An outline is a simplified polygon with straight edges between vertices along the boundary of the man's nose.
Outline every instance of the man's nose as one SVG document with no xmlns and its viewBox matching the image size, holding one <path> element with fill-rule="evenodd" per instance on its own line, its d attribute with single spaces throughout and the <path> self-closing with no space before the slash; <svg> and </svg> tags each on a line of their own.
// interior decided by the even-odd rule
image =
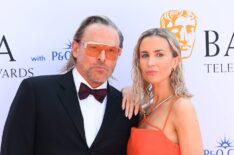
<svg viewBox="0 0 234 155">
<path fill-rule="evenodd" d="M 104 62 L 106 58 L 105 51 L 106 50 L 102 50 L 99 55 L 98 57 L 98 61 L 99 60 L 103 62 Z"/>
</svg>

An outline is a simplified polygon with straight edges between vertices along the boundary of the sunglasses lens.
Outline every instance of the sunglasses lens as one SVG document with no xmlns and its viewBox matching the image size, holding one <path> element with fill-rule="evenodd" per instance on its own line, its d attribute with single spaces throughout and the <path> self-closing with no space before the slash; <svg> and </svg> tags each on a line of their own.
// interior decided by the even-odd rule
<svg viewBox="0 0 234 155">
<path fill-rule="evenodd" d="M 113 60 L 117 59 L 118 56 L 120 51 L 119 48 L 111 46 L 99 44 L 94 44 L 88 43 L 86 46 L 86 54 L 89 56 L 94 57 L 98 57 L 103 50 L 105 51 L 105 55 L 107 59 Z"/>
<path fill-rule="evenodd" d="M 110 47 L 106 48 L 105 52 L 106 50 L 106 57 L 109 59 L 113 60 L 117 59 L 117 58 L 119 54 L 119 49 L 115 47 Z"/>
<path fill-rule="evenodd" d="M 101 47 L 97 46 L 97 44 L 87 44 L 86 49 L 86 54 L 89 56 L 94 57 L 96 57 L 100 54 L 101 50 L 100 52 L 100 48 Z"/>
</svg>

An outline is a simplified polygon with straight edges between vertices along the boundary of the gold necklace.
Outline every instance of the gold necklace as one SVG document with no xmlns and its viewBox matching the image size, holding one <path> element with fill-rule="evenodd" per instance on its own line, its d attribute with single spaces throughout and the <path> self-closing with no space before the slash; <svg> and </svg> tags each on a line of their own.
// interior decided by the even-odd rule
<svg viewBox="0 0 234 155">
<path fill-rule="evenodd" d="M 161 101 L 157 104 L 152 105 L 152 109 L 151 107 L 150 110 L 148 114 L 147 113 L 145 110 L 144 115 L 144 116 L 148 116 L 149 115 L 155 110 L 161 106 L 159 105 L 161 105 L 166 102 L 174 96 L 175 95 L 171 95 L 167 97 Z"/>
</svg>

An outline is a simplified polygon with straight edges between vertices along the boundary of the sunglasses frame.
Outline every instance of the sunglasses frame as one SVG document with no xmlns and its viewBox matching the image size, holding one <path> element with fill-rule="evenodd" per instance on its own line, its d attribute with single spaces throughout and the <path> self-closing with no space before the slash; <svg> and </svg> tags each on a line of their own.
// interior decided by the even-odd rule
<svg viewBox="0 0 234 155">
<path fill-rule="evenodd" d="M 78 42 L 81 43 L 84 47 L 86 50 L 89 44 L 91 45 L 95 45 L 98 46 L 99 49 L 100 47 L 101 46 L 113 48 L 118 50 L 118 52 L 114 52 L 117 54 L 115 56 L 111 56 L 109 55 L 110 53 L 109 51 L 102 47 L 104 49 L 100 49 L 99 53 L 96 55 L 89 54 L 87 50 L 86 53 L 86 54 L 92 57 L 98 57 L 103 50 L 105 51 L 105 55 L 107 59 L 114 60 L 116 60 L 121 53 L 121 48 L 111 45 L 102 43 L 100 43 L 92 41 L 84 41 L 82 40 Z"/>
</svg>

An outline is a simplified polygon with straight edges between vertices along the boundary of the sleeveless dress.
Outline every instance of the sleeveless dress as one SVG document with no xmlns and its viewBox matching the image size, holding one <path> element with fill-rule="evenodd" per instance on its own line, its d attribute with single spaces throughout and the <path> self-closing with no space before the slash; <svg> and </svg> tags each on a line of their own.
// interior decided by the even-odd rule
<svg viewBox="0 0 234 155">
<path fill-rule="evenodd" d="M 163 130 L 148 121 L 146 116 L 145 115 L 142 121 L 143 121 L 149 125 L 150 126 L 154 128 L 155 129 L 148 129 L 132 127 L 130 137 L 128 142 L 127 151 L 127 155 L 180 155 L 180 149 L 178 144 L 174 143 L 167 138 L 164 133 L 164 130 L 168 119 L 171 112 L 172 106 L 170 106 L 170 108 L 166 117 L 166 119 L 163 126 Z"/>
</svg>

